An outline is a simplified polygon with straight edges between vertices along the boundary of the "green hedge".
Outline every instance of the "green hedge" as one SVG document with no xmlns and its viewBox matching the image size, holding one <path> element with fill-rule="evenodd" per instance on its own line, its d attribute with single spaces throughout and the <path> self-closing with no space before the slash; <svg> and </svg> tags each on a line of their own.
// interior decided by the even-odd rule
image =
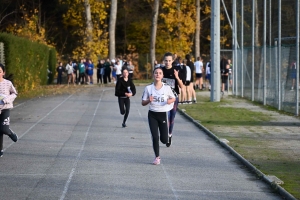
<svg viewBox="0 0 300 200">
<path fill-rule="evenodd" d="M 36 42 L 33 42 L 27 39 L 18 37 L 10 34 L 4 33 L 0 33 L 0 41 L 4 43 L 6 72 L 6 75 L 13 74 L 13 78 L 14 84 L 17 89 L 19 93 L 29 91 L 35 89 L 37 86 L 44 85 L 50 82 L 53 78 L 54 73 L 50 74 L 48 80 L 48 72 L 47 67 L 50 71 L 54 71 L 56 64 L 56 53 L 55 49 L 49 47 L 43 44 L 40 44 Z"/>
<path fill-rule="evenodd" d="M 48 74 L 49 79 L 48 80 L 48 84 L 52 84 L 54 79 L 54 76 L 56 72 L 56 63 L 57 65 L 56 53 L 57 53 L 55 49 L 54 48 L 50 48 L 49 51 L 49 56 L 48 69 L 49 69 L 51 73 Z"/>
</svg>

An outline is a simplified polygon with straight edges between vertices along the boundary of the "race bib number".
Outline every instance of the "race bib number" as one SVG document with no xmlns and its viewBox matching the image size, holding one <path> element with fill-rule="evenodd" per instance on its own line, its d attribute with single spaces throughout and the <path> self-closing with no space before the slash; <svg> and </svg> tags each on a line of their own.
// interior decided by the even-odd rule
<svg viewBox="0 0 300 200">
<path fill-rule="evenodd" d="M 160 102 L 165 102 L 165 100 L 164 96 L 153 96 L 153 102 L 162 103 Z"/>
</svg>

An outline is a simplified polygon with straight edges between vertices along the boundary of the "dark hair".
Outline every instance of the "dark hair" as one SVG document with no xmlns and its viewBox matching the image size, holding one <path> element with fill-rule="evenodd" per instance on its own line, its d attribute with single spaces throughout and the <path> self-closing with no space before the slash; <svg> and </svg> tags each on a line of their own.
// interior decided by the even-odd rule
<svg viewBox="0 0 300 200">
<path fill-rule="evenodd" d="M 126 70 L 129 72 L 128 68 L 126 67 L 125 67 L 121 69 L 121 73 L 123 74 L 123 71 Z"/>
<path fill-rule="evenodd" d="M 172 58 L 173 59 L 174 59 L 173 54 L 170 52 L 168 52 L 164 54 L 164 57 L 171 56 Z"/>
<path fill-rule="evenodd" d="M 188 54 L 184 57 L 188 60 L 190 60 L 191 56 Z"/>
<path fill-rule="evenodd" d="M 1 62 L 0 64 L 0 69 L 1 67 L 4 73 L 6 71 L 5 67 Z"/>
<path fill-rule="evenodd" d="M 163 73 L 163 67 L 160 66 L 155 68 L 154 69 L 152 73 L 153 75 L 154 73 L 157 69 L 161 69 Z"/>
<path fill-rule="evenodd" d="M 9 74 L 8 76 L 2 77 L 4 78 L 11 81 L 12 83 L 13 81 L 13 74 Z M 4 71 L 2 72 L 6 72 L 6 70 L 5 66 L 1 63 L 0 64 L 0 68 Z"/>
</svg>

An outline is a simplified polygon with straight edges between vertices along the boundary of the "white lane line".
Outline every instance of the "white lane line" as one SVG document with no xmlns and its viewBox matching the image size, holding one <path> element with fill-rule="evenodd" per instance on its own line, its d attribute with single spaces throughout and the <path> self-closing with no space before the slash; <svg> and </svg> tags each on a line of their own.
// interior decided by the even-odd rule
<svg viewBox="0 0 300 200">
<path fill-rule="evenodd" d="M 206 194 L 204 193 L 233 193 L 248 194 L 263 194 L 267 192 L 263 191 L 237 191 L 239 190 L 235 191 L 219 190 L 179 190 L 177 191 L 184 192 L 195 192 L 199 193 L 198 192 Z M 272 194 L 274 193 L 270 192 L 268 193 L 272 193 Z"/>
<path fill-rule="evenodd" d="M 69 96 L 63 101 L 54 108 L 49 112 L 42 118 L 39 120 L 28 129 L 20 136 L 19 135 L 19 139 L 21 138 L 30 131 L 38 124 L 48 116 L 60 106 L 65 102 L 71 97 L 73 96 L 73 94 Z M 5 149 L 2 150 L 4 151 L 14 144 L 14 142 L 10 143 Z"/>
<path fill-rule="evenodd" d="M 179 199 L 176 189 L 174 188 L 171 180 L 169 175 L 166 170 L 163 164 L 161 162 L 160 166 L 161 165 L 164 172 L 165 176 L 168 181 L 170 187 L 176 200 Z M 140 110 L 139 111 L 138 106 L 134 106 L 136 107 L 145 127 L 149 127 L 147 129 L 151 139 L 152 141 L 152 137 L 149 126 L 144 122 L 148 120 L 145 120 L 142 116 Z M 133 102 L 136 104 L 136 101 Z"/>
<path fill-rule="evenodd" d="M 73 168 L 72 168 L 67 181 L 66 182 L 63 192 L 60 198 L 60 200 L 64 200 L 66 195 L 68 191 L 69 186 L 72 180 L 73 176 L 78 164 L 80 158 L 83 150 L 84 150 L 85 145 L 87 138 L 89 134 L 89 131 L 95 118 L 97 110 L 98 110 L 103 95 L 106 90 L 103 90 L 101 94 L 96 108 L 93 115 L 92 120 L 91 120 L 87 130 L 85 134 L 84 140 L 83 140 L 80 151 L 79 151 L 77 156 L 76 159 L 73 164 Z"/>
</svg>

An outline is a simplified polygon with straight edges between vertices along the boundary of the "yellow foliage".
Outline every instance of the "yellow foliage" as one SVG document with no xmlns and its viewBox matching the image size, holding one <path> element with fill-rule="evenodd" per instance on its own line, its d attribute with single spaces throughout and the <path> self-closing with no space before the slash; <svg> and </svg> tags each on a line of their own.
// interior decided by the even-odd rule
<svg viewBox="0 0 300 200">
<path fill-rule="evenodd" d="M 21 18 L 24 20 L 22 25 L 20 24 L 15 24 L 11 25 L 6 28 L 6 31 L 14 34 L 18 36 L 26 38 L 32 41 L 38 42 L 46 45 L 51 46 L 51 44 L 46 42 L 45 32 L 45 28 L 40 26 L 39 25 L 38 10 L 36 9 L 32 10 L 28 12 L 26 7 L 23 4 L 20 8 L 24 14 Z"/>
<path fill-rule="evenodd" d="M 162 11 L 159 16 L 163 21 L 163 22 L 158 29 L 157 40 L 157 53 L 162 54 L 167 51 L 175 52 L 179 55 L 183 56 L 187 53 L 191 52 L 192 48 L 194 32 L 195 32 L 196 13 L 196 9 L 193 1 L 189 0 L 173 1 L 175 0 L 164 0 L 162 6 Z"/>
<path fill-rule="evenodd" d="M 63 21 L 65 25 L 69 27 L 73 27 L 71 34 L 80 38 L 82 38 L 77 42 L 82 45 L 80 45 L 74 49 L 73 49 L 72 53 L 73 53 L 72 57 L 75 59 L 79 59 L 88 56 L 94 61 L 98 59 L 98 57 L 104 57 L 108 55 L 108 35 L 106 31 L 107 26 L 105 22 L 107 16 L 106 9 L 106 5 L 104 1 L 93 0 L 89 0 L 90 6 L 93 25 L 93 29 L 91 34 L 86 28 L 86 21 L 85 9 L 83 0 L 65 0 L 59 2 L 62 4 L 66 4 L 68 7 L 68 11 L 63 16 Z M 89 43 L 87 38 L 90 34 L 93 37 L 91 42 L 90 40 Z M 90 52 L 90 55 L 87 54 Z"/>
</svg>

